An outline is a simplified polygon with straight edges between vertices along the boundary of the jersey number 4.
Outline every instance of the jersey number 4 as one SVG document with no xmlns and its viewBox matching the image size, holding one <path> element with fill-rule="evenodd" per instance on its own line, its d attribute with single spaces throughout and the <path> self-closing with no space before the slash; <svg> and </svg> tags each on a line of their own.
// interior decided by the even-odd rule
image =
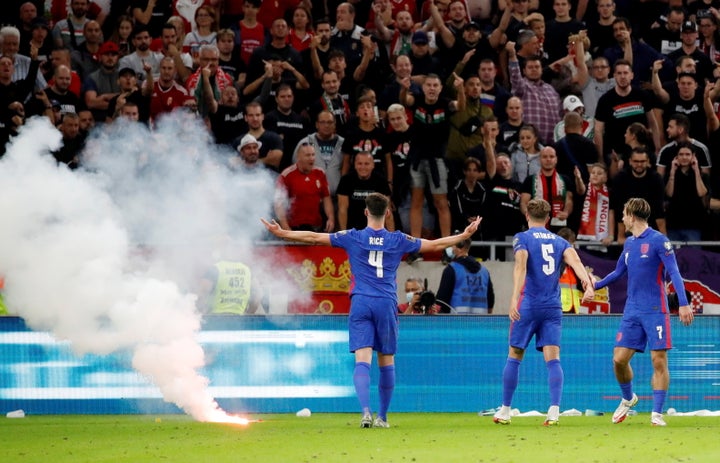
<svg viewBox="0 0 720 463">
<path fill-rule="evenodd" d="M 368 261 L 370 265 L 376 268 L 376 275 L 378 278 L 382 278 L 384 274 L 383 273 L 383 251 L 370 251 L 368 257 Z"/>
<path fill-rule="evenodd" d="M 554 249 L 552 244 L 542 244 L 541 248 L 543 259 L 545 262 L 542 267 L 543 272 L 547 275 L 551 275 L 554 273 L 556 264 L 554 259 L 552 255 L 554 254 Z"/>
</svg>

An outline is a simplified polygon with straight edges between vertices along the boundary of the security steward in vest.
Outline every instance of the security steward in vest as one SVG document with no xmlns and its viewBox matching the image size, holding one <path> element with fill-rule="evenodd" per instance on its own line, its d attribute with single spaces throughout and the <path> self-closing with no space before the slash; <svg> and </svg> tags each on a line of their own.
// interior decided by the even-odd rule
<svg viewBox="0 0 720 463">
<path fill-rule="evenodd" d="M 492 314 L 495 298 L 493 287 L 489 271 L 474 258 L 468 255 L 470 249 L 471 241 L 465 239 L 449 249 L 453 259 L 443 271 L 437 295 L 437 302 L 451 307 L 452 313 L 461 314 Z"/>
</svg>

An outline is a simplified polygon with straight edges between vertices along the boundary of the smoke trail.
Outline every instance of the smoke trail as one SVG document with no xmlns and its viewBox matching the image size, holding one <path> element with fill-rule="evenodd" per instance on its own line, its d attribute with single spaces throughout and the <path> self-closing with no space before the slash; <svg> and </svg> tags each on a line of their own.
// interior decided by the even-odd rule
<svg viewBox="0 0 720 463">
<path fill-rule="evenodd" d="M 204 128 L 183 114 L 163 120 L 153 135 L 142 124 L 116 124 L 100 131 L 88 144 L 86 152 L 87 171 L 72 172 L 57 164 L 48 152 L 60 146 L 60 134 L 43 119 L 31 120 L 0 162 L 0 214 L 4 219 L 0 232 L 0 264 L 5 275 L 7 304 L 34 329 L 52 331 L 58 338 L 70 340 L 75 352 L 105 354 L 122 349 L 132 349 L 134 367 L 159 386 L 165 400 L 176 404 L 199 421 L 231 421 L 208 393 L 208 381 L 196 371 L 205 364 L 204 353 L 195 336 L 201 325 L 193 285 L 225 240 L 251 242 L 260 233 L 257 218 L 268 214 L 273 188 L 269 175 L 242 176 L 222 167 L 222 152 L 215 152 Z M 149 246 L 153 252 L 137 255 L 137 245 Z"/>
</svg>

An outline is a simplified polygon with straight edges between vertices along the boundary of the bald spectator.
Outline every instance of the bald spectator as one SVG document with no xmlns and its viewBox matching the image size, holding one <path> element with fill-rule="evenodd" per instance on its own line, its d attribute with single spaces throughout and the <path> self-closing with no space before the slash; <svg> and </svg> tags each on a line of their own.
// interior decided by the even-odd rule
<svg viewBox="0 0 720 463">
<path fill-rule="evenodd" d="M 71 0 L 70 4 L 71 12 L 66 19 L 59 20 L 53 29 L 52 34 L 56 47 L 69 47 L 76 50 L 85 40 L 83 33 L 85 25 L 90 20 L 87 16 L 89 0 Z"/>
<path fill-rule="evenodd" d="M 176 108 L 182 106 L 187 98 L 188 94 L 187 90 L 176 82 L 175 78 L 176 72 L 176 68 L 174 59 L 170 57 L 163 57 L 160 62 L 159 69 L 159 77 L 157 81 L 154 80 L 151 73 L 142 88 L 145 95 L 150 95 L 150 117 L 152 121 L 162 114 L 171 112 Z"/>
<path fill-rule="evenodd" d="M 51 85 L 44 91 L 51 102 L 56 102 L 60 107 L 60 116 L 70 113 L 78 114 L 83 105 L 79 97 L 69 90 L 72 82 L 72 72 L 66 65 L 60 65 L 55 70 Z"/>
<path fill-rule="evenodd" d="M 326 174 L 330 193 L 334 198 L 341 176 L 341 171 L 343 160 L 342 146 L 345 139 L 337 134 L 335 117 L 330 110 L 323 110 L 317 115 L 315 126 L 317 131 L 307 136 L 299 141 L 294 150 L 293 157 L 293 162 L 297 162 L 297 155 L 300 148 L 306 144 L 312 145 L 315 149 L 316 156 L 315 165 L 321 168 Z"/>
<path fill-rule="evenodd" d="M 103 38 L 100 24 L 94 20 L 90 20 L 85 25 L 83 32 L 84 41 L 71 52 L 72 67 L 80 72 L 81 78 L 85 78 L 95 71 L 100 67 L 98 55 L 98 52 L 103 42 Z"/>
<path fill-rule="evenodd" d="M 59 48 L 52 51 L 50 55 L 50 71 L 46 74 L 46 78 L 49 78 L 48 85 L 53 86 L 53 77 L 56 69 L 61 65 L 71 69 L 71 81 L 69 90 L 79 98 L 81 97 L 82 79 L 78 73 L 74 70 L 72 70 L 71 59 L 71 52 L 69 48 Z"/>
</svg>

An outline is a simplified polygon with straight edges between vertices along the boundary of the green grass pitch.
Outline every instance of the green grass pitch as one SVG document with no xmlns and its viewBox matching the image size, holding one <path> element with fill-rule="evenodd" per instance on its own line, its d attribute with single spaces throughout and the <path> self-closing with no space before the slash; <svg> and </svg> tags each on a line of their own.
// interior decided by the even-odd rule
<svg viewBox="0 0 720 463">
<path fill-rule="evenodd" d="M 301 418 L 291 415 L 256 415 L 248 418 L 263 420 L 244 427 L 231 425 L 194 422 L 190 417 L 179 415 L 120 415 L 116 416 L 92 415 L 29 416 L 22 419 L 0 418 L 0 463 L 17 463 L 189 462 L 196 463 L 253 462 L 416 462 L 420 463 L 469 462 L 634 462 L 720 462 L 720 417 L 665 417 L 669 425 L 664 428 L 650 427 L 648 414 L 638 414 L 617 425 L 611 424 L 609 415 L 594 417 L 562 417 L 559 427 L 542 427 L 543 417 L 516 417 L 508 427 L 492 423 L 491 417 L 465 413 L 399 413 L 389 415 L 391 429 L 359 429 L 359 414 L 322 414 Z"/>
</svg>

